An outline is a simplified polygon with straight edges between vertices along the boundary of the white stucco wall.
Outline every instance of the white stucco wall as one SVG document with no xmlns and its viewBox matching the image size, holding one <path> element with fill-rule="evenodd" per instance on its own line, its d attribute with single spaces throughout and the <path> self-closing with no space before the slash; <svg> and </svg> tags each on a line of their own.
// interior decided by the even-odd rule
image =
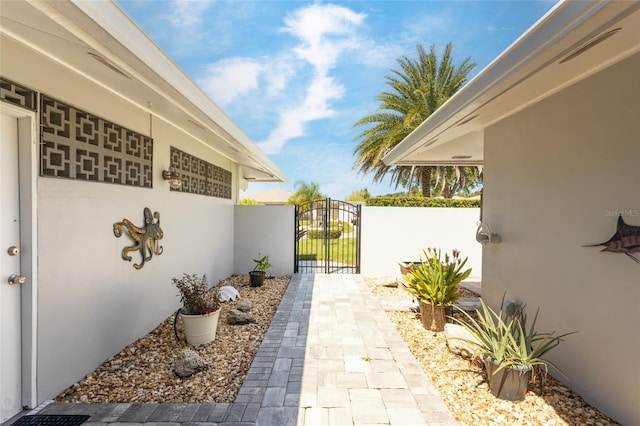
<svg viewBox="0 0 640 426">
<path fill-rule="evenodd" d="M 422 250 L 429 247 L 440 248 L 443 252 L 458 249 L 463 257 L 469 257 L 466 266 L 472 268 L 472 277 L 480 277 L 482 268 L 482 246 L 474 240 L 480 212 L 478 208 L 420 208 L 398 207 L 379 207 L 363 206 L 362 219 L 362 234 L 361 238 L 362 256 L 361 274 L 371 276 L 388 276 L 399 275 L 398 261 L 418 260 Z"/>
<path fill-rule="evenodd" d="M 176 310 L 179 305 L 177 291 L 171 282 L 171 277 L 179 277 L 184 273 L 207 274 L 212 285 L 233 273 L 233 208 L 237 191 L 236 164 L 163 121 L 156 118 L 153 122 L 153 189 L 139 188 L 120 185 L 43 177 L 37 177 L 37 282 L 28 284 L 37 287 L 37 402 L 52 398 L 130 343 L 143 336 Z M 29 65 L 43 60 L 23 51 L 10 66 L 3 66 L 3 76 L 141 134 L 150 135 L 149 111 L 135 107 L 114 94 L 51 63 L 38 62 L 38 66 Z M 168 167 L 171 145 L 233 173 L 233 200 L 170 191 L 168 184 L 161 177 L 161 172 Z M 135 270 L 132 264 L 140 261 L 139 252 L 132 252 L 132 263 L 121 259 L 122 248 L 133 243 L 126 234 L 117 239 L 113 233 L 113 224 L 126 218 L 140 227 L 144 223 L 143 210 L 146 206 L 160 213 L 164 252 L 150 261 L 140 270 Z"/>
<path fill-rule="evenodd" d="M 254 206 L 236 205 L 234 209 L 235 221 L 234 270 L 235 274 L 246 274 L 256 266 L 254 260 L 260 255 L 269 255 L 269 261 L 273 266 L 267 271 L 269 275 L 281 276 L 293 274 L 294 266 L 295 234 L 295 210 L 294 206 Z"/>
<path fill-rule="evenodd" d="M 640 175 L 638 164 L 640 157 L 640 79 L 640 54 L 636 55 L 578 84 L 487 129 L 485 135 L 484 202 L 484 218 L 503 239 L 502 244 L 485 246 L 483 269 L 483 296 L 495 307 L 506 290 L 510 299 L 519 299 L 527 303 L 530 316 L 540 306 L 539 331 L 578 331 L 550 353 L 550 359 L 558 365 L 569 378 L 564 381 L 588 401 L 623 424 L 640 424 L 638 397 L 640 393 L 640 341 L 638 313 L 640 309 L 640 266 L 623 254 L 600 253 L 600 248 L 583 246 L 607 241 L 616 231 L 617 212 L 624 212 L 624 219 L 631 225 L 640 226 Z"/>
<path fill-rule="evenodd" d="M 409 260 L 418 260 L 423 248 L 438 247 L 445 251 L 459 249 L 464 257 L 468 257 L 467 266 L 472 268 L 471 279 L 480 280 L 482 264 L 482 246 L 475 241 L 476 223 L 479 216 L 479 208 L 416 208 L 394 207 L 372 207 L 362 206 L 361 253 L 361 274 L 371 276 L 386 277 L 399 275 L 398 261 Z M 268 254 L 274 267 L 269 270 L 270 274 L 279 275 L 292 274 L 294 263 L 294 228 L 295 212 L 293 206 L 244 206 L 238 205 L 234 207 L 235 221 L 234 274 L 246 274 L 254 265 L 252 259 L 257 257 L 257 253 Z"/>
</svg>

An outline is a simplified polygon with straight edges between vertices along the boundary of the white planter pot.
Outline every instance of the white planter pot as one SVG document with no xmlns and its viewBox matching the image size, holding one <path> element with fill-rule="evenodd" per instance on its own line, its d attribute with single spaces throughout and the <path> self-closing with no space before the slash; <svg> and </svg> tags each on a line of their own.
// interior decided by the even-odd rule
<svg viewBox="0 0 640 426">
<path fill-rule="evenodd" d="M 191 345 L 203 345 L 211 342 L 215 339 L 220 311 L 220 309 L 217 311 L 202 315 L 188 315 L 180 313 L 184 327 L 184 331 L 187 343 Z"/>
</svg>

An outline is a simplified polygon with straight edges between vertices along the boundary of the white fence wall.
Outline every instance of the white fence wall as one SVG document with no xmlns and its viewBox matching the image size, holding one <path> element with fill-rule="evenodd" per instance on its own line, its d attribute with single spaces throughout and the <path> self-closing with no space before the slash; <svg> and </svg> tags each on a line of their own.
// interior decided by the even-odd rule
<svg viewBox="0 0 640 426">
<path fill-rule="evenodd" d="M 472 277 L 480 277 L 482 264 L 482 247 L 475 240 L 476 225 L 479 215 L 479 208 L 418 208 L 396 207 L 372 207 L 362 206 L 361 263 L 361 274 L 371 276 L 391 276 L 399 274 L 398 262 L 405 260 L 418 260 L 420 252 L 428 247 L 438 247 L 445 251 L 456 249 L 461 251 L 463 257 L 468 257 L 467 266 L 472 268 Z M 237 205 L 235 209 L 235 220 L 234 271 L 238 274 L 246 274 L 254 265 L 252 260 L 259 254 L 269 254 L 271 263 L 275 266 L 268 271 L 275 275 L 293 274 L 294 265 L 294 206 L 243 206 Z"/>
<path fill-rule="evenodd" d="M 234 211 L 235 222 L 234 231 L 234 274 L 246 274 L 256 266 L 253 260 L 259 255 L 269 255 L 269 259 L 273 267 L 268 270 L 268 274 L 280 276 L 293 274 L 294 266 L 295 236 L 294 228 L 295 214 L 295 206 L 254 206 L 236 205 Z"/>
<path fill-rule="evenodd" d="M 440 248 L 444 251 L 459 250 L 463 258 L 468 257 L 467 266 L 472 268 L 471 277 L 480 277 L 482 265 L 482 247 L 475 239 L 476 226 L 479 216 L 479 208 L 434 208 L 412 207 L 363 207 L 362 217 L 361 256 L 361 274 L 369 276 L 387 276 L 399 274 L 398 261 L 419 260 L 419 254 L 428 247 Z"/>
</svg>

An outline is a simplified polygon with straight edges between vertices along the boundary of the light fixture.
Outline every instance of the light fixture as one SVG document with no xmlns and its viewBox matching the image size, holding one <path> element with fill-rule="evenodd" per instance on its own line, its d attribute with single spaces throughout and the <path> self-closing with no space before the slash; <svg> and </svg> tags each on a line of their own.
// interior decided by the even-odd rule
<svg viewBox="0 0 640 426">
<path fill-rule="evenodd" d="M 182 178 L 180 174 L 176 171 L 175 167 L 171 166 L 168 170 L 163 170 L 162 175 L 163 179 L 168 181 L 169 185 L 172 189 L 179 189 L 182 184 Z"/>
<path fill-rule="evenodd" d="M 476 233 L 476 241 L 482 245 L 494 243 L 500 243 L 501 239 L 500 235 L 492 233 L 490 227 L 485 221 L 481 221 L 477 223 L 478 227 Z"/>
</svg>

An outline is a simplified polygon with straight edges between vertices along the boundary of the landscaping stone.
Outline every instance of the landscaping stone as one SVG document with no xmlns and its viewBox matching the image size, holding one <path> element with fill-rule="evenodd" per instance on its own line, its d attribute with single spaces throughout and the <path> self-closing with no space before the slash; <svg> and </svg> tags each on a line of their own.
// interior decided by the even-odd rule
<svg viewBox="0 0 640 426">
<path fill-rule="evenodd" d="M 234 310 L 230 310 L 227 316 L 227 323 L 234 325 L 240 325 L 249 324 L 255 322 L 255 319 L 246 313 L 241 311 L 237 309 L 232 309 Z"/>
<path fill-rule="evenodd" d="M 190 349 L 182 349 L 175 358 L 174 363 L 174 368 L 176 375 L 182 378 L 188 377 L 198 372 L 206 370 L 208 366 L 207 362 L 196 352 Z"/>
<path fill-rule="evenodd" d="M 460 355 L 466 358 L 471 358 L 478 348 L 471 343 L 458 339 L 466 339 L 474 341 L 477 341 L 464 327 L 458 324 L 448 323 L 443 327 L 446 335 L 447 346 L 452 353 Z"/>
<path fill-rule="evenodd" d="M 252 301 L 247 299 L 242 299 L 238 302 L 237 306 L 237 310 L 239 310 L 246 313 L 250 312 L 251 309 L 253 305 Z"/>
</svg>

